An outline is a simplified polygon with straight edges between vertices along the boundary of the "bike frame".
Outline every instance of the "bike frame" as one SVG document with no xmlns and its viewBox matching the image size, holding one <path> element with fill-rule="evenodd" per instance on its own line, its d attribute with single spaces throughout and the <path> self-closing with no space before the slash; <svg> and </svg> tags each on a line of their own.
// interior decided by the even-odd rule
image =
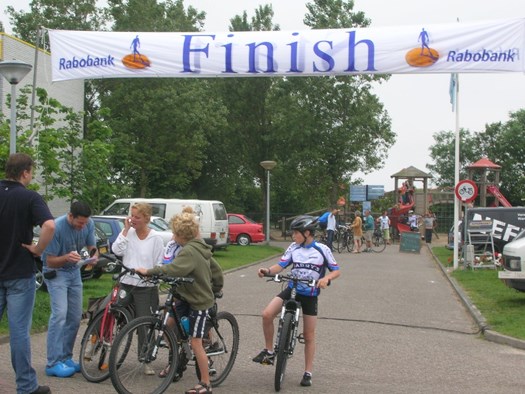
<svg viewBox="0 0 525 394">
<path fill-rule="evenodd" d="M 283 301 L 283 305 L 281 311 L 274 350 L 276 355 L 276 366 L 274 383 L 276 392 L 280 390 L 285 374 L 287 360 L 293 356 L 294 351 L 297 341 L 304 343 L 301 339 L 301 334 L 297 334 L 299 326 L 299 320 L 301 312 L 301 306 L 300 302 L 296 300 L 298 282 L 306 283 L 311 287 L 317 287 L 317 281 L 309 279 L 302 279 L 292 276 L 278 274 L 274 276 L 265 274 L 275 282 L 280 283 L 284 281 L 288 282 L 292 282 L 291 294 L 290 299 Z"/>
</svg>

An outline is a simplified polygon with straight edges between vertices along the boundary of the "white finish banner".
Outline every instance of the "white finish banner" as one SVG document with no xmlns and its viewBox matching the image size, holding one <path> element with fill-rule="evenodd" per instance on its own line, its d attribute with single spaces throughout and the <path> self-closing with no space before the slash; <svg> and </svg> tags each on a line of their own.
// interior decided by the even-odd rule
<svg viewBox="0 0 525 394">
<path fill-rule="evenodd" d="M 438 25 L 373 28 L 355 28 L 324 30 L 246 32 L 115 32 L 50 30 L 53 81 L 76 79 L 151 77 L 233 77 L 350 75 L 355 74 L 524 72 L 525 68 L 523 55 L 525 48 L 525 18 L 508 20 Z"/>
</svg>

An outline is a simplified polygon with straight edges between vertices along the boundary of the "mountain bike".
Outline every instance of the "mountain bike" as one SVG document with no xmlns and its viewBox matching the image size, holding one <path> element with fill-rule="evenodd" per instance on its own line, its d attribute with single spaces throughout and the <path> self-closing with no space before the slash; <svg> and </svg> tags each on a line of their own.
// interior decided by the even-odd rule
<svg viewBox="0 0 525 394">
<path fill-rule="evenodd" d="M 110 349 L 117 334 L 126 324 L 132 320 L 135 314 L 133 304 L 124 305 L 122 302 L 127 296 L 126 292 L 120 288 L 120 278 L 132 270 L 130 270 L 121 264 L 120 260 L 108 255 L 103 256 L 112 260 L 121 271 L 113 276 L 114 284 L 112 291 L 105 297 L 100 297 L 90 308 L 91 317 L 87 327 L 81 340 L 80 357 L 79 361 L 82 374 L 88 382 L 98 383 L 106 380 L 109 376 L 109 361 Z"/>
<path fill-rule="evenodd" d="M 125 326 L 114 341 L 109 360 L 109 367 L 112 384 L 118 393 L 163 393 L 173 381 L 179 380 L 189 364 L 193 362 L 199 380 L 201 375 L 190 344 L 190 337 L 184 328 L 181 318 L 177 315 L 174 304 L 177 287 L 184 284 L 188 285 L 194 282 L 193 278 L 159 276 L 150 279 L 170 284 L 170 289 L 165 301 L 152 316 L 146 316 L 135 319 Z M 205 327 L 203 342 L 208 358 L 208 364 L 211 384 L 216 387 L 223 382 L 231 371 L 238 353 L 239 339 L 239 329 L 237 321 L 231 313 L 223 311 L 218 312 L 216 302 L 211 309 Z M 156 375 L 146 375 L 144 369 L 145 365 L 157 373 L 163 371 L 163 380 Z M 171 315 L 174 319 L 176 325 L 171 329 L 167 322 Z"/>
<path fill-rule="evenodd" d="M 283 301 L 283 304 L 279 320 L 276 341 L 274 347 L 274 352 L 276 356 L 274 384 L 275 391 L 280 391 L 282 385 L 284 381 L 286 368 L 288 359 L 292 358 L 297 341 L 304 344 L 304 338 L 302 334 L 298 335 L 299 321 L 301 310 L 301 304 L 296 299 L 297 284 L 301 283 L 305 283 L 310 287 L 316 287 L 318 281 L 310 279 L 303 279 L 292 276 L 278 274 L 276 275 L 265 275 L 265 277 L 271 278 L 270 280 L 278 283 L 285 282 L 291 282 L 293 285 L 291 291 L 291 296 L 289 300 Z"/>
</svg>

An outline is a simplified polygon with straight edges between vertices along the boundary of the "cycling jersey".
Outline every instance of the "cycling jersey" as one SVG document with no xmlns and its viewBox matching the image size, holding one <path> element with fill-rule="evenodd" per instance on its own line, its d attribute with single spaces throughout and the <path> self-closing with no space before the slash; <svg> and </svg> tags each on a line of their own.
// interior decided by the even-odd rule
<svg viewBox="0 0 525 394">
<path fill-rule="evenodd" d="M 324 277 L 326 273 L 326 268 L 330 271 L 339 270 L 339 267 L 332 253 L 327 245 L 314 242 L 310 244 L 303 246 L 294 242 L 290 245 L 281 258 L 278 264 L 284 269 L 291 266 L 291 276 L 297 276 L 298 278 L 307 279 L 318 280 Z M 320 289 L 310 287 L 305 283 L 298 283 L 297 290 L 297 294 L 308 296 L 316 296 L 320 293 Z M 293 283 L 289 282 L 289 287 L 293 287 Z"/>
</svg>

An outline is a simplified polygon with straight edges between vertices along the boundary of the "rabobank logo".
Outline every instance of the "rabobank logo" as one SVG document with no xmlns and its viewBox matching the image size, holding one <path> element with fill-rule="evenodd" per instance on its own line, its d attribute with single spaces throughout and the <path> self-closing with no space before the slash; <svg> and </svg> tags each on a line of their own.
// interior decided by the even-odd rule
<svg viewBox="0 0 525 394">
<path fill-rule="evenodd" d="M 439 59 L 439 55 L 438 51 L 430 47 L 430 39 L 427 31 L 423 28 L 419 35 L 418 41 L 421 45 L 412 49 L 406 53 L 405 58 L 406 62 L 413 67 L 428 67 L 434 64 Z"/>
<path fill-rule="evenodd" d="M 130 47 L 132 53 L 127 55 L 122 58 L 122 62 L 125 67 L 132 69 L 143 69 L 147 67 L 150 67 L 151 63 L 147 56 L 140 53 L 139 48 L 140 50 L 140 42 L 139 35 L 135 35 L 137 36 L 132 40 Z"/>
</svg>

